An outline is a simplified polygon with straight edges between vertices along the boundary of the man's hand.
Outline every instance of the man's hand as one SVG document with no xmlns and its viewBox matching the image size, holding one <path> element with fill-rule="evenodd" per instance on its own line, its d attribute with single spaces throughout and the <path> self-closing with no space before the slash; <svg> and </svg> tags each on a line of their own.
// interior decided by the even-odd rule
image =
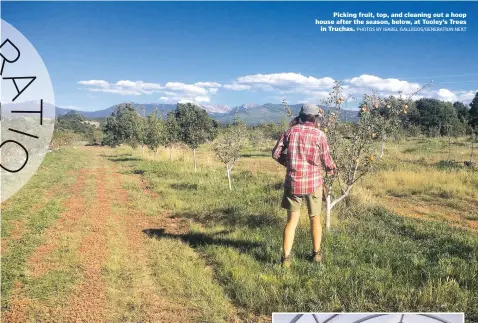
<svg viewBox="0 0 478 323">
<path fill-rule="evenodd" d="M 332 168 L 327 171 L 327 175 L 332 176 L 336 175 L 337 171 L 337 167 L 335 163 L 333 166 L 333 168 Z"/>
</svg>

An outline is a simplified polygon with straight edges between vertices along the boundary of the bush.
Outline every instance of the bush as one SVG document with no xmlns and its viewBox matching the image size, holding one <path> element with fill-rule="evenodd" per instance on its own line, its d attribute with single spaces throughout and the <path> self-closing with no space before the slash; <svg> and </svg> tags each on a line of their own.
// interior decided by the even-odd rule
<svg viewBox="0 0 478 323">
<path fill-rule="evenodd" d="M 436 167 L 439 169 L 452 170 L 458 170 L 463 168 L 463 167 L 460 162 L 459 162 L 452 160 L 440 160 L 436 165 Z"/>
</svg>

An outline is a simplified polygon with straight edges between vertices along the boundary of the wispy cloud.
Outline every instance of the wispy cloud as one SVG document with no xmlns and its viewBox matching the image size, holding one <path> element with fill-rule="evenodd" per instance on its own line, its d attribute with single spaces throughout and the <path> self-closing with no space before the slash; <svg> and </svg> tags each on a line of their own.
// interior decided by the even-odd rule
<svg viewBox="0 0 478 323">
<path fill-rule="evenodd" d="M 108 87 L 109 85 L 109 83 L 103 80 L 89 80 L 87 81 L 79 81 L 78 84 L 90 86 L 104 87 Z"/>
<path fill-rule="evenodd" d="M 327 97 L 334 84 L 334 79 L 328 76 L 322 77 L 307 76 L 297 73 L 275 73 L 273 74 L 261 74 L 247 75 L 239 77 L 229 84 L 224 85 L 223 88 L 235 91 L 250 91 L 248 90 L 273 92 L 285 96 L 294 94 L 299 96 L 298 102 L 317 102 Z M 354 95 L 359 100 L 363 94 L 374 92 L 381 96 L 397 95 L 401 93 L 404 95 L 411 95 L 421 88 L 423 84 L 395 78 L 382 78 L 378 76 L 365 74 L 359 76 L 346 79 L 342 81 L 343 90 L 346 95 Z M 433 89 L 433 87 L 422 92 L 420 97 L 429 97 L 449 101 L 457 101 L 470 102 L 477 91 L 454 91 L 447 89 Z"/>
<path fill-rule="evenodd" d="M 84 109 L 80 107 L 71 105 L 66 105 L 68 106 L 63 106 L 64 109 L 71 110 L 77 110 L 84 111 Z"/>
<path fill-rule="evenodd" d="M 328 89 L 332 88 L 334 81 L 331 77 L 318 78 L 311 76 L 307 76 L 297 73 L 275 73 L 273 74 L 260 74 L 248 75 L 239 77 L 230 84 L 226 84 L 224 88 L 236 91 L 250 90 L 275 91 L 282 93 L 302 93 L 307 90 L 316 89 L 314 90 Z"/>
<path fill-rule="evenodd" d="M 328 76 L 320 77 L 308 76 L 297 73 L 286 72 L 288 73 L 254 74 L 241 76 L 226 84 L 211 81 L 205 82 L 198 82 L 191 84 L 180 82 L 168 82 L 163 85 L 141 81 L 120 80 L 115 83 L 111 83 L 104 80 L 93 80 L 79 81 L 78 83 L 91 92 L 99 92 L 138 96 L 160 93 L 159 100 L 168 103 L 184 102 L 207 103 L 211 102 L 213 96 L 222 91 L 241 91 L 268 92 L 268 96 L 281 97 L 293 97 L 299 102 L 318 102 L 327 97 L 334 84 L 334 79 Z M 344 94 L 356 96 L 359 101 L 363 94 L 374 92 L 383 96 L 402 94 L 406 96 L 414 93 L 421 88 L 423 84 L 396 78 L 382 78 L 376 75 L 362 74 L 362 75 L 342 80 Z M 429 87 L 414 98 L 429 97 L 452 102 L 459 101 L 467 103 L 471 101 L 475 95 L 476 91 L 462 90 L 453 90 L 445 88 L 439 88 Z"/>
<path fill-rule="evenodd" d="M 207 90 L 204 88 L 196 86 L 191 84 L 187 84 L 179 82 L 168 82 L 163 88 L 170 91 L 174 91 L 187 93 L 192 94 L 192 93 L 197 94 L 206 94 Z"/>
<path fill-rule="evenodd" d="M 196 82 L 198 83 L 194 83 L 194 86 L 200 87 L 213 88 L 218 88 L 222 86 L 220 83 L 214 82 Z"/>
<path fill-rule="evenodd" d="M 251 86 L 247 85 L 240 84 L 236 83 L 231 83 L 233 84 L 228 84 L 224 85 L 224 88 L 231 90 L 238 91 L 242 91 L 251 89 Z"/>
<path fill-rule="evenodd" d="M 453 102 L 459 101 L 463 102 L 470 103 L 478 92 L 478 90 L 470 91 L 456 91 L 454 92 L 443 88 L 436 91 L 435 96 L 437 98 L 444 101 Z"/>
<path fill-rule="evenodd" d="M 216 94 L 222 85 L 216 82 L 198 82 L 193 84 L 189 84 L 181 82 L 168 82 L 163 86 L 158 83 L 152 83 L 140 81 L 121 80 L 113 83 L 103 80 L 88 80 L 84 81 L 79 81 L 77 84 L 84 85 L 87 90 L 91 92 L 102 92 L 129 96 L 130 95 L 136 96 L 145 95 L 150 95 L 156 93 L 164 94 L 159 99 L 165 102 L 175 102 L 184 101 L 200 103 L 203 102 L 211 102 L 211 97 L 209 96 Z"/>
<path fill-rule="evenodd" d="M 123 95 L 134 95 L 151 94 L 159 91 L 162 89 L 160 84 L 137 81 L 121 80 L 115 83 L 111 83 L 104 80 L 88 80 L 86 81 L 79 81 L 78 84 L 86 86 L 87 90 L 91 92 L 101 92 L 118 94 Z"/>
<path fill-rule="evenodd" d="M 407 93 L 412 93 L 416 91 L 421 88 L 421 85 L 417 83 L 411 83 L 407 81 L 393 78 L 388 78 L 384 79 L 377 76 L 364 74 L 363 75 L 349 79 L 344 80 L 344 83 L 350 85 L 350 89 L 360 89 L 360 88 L 379 91 L 383 93 L 396 93 L 400 92 Z"/>
</svg>

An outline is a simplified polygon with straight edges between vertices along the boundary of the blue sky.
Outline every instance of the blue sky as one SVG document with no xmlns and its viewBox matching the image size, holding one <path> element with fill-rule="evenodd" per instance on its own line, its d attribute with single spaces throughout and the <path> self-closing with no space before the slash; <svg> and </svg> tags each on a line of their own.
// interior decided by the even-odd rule
<svg viewBox="0 0 478 323">
<path fill-rule="evenodd" d="M 345 80 L 350 92 L 356 94 L 378 90 L 388 95 L 399 90 L 409 93 L 421 84 L 434 80 L 434 86 L 422 94 L 452 101 L 458 100 L 469 102 L 478 90 L 477 2 L 300 2 L 139 2 L 2 2 L 2 18 L 23 33 L 35 47 L 44 60 L 54 86 L 57 106 L 88 110 L 103 109 L 123 101 L 132 101 L 142 103 L 175 103 L 181 100 L 193 100 L 205 105 L 223 104 L 233 106 L 245 103 L 279 103 L 282 97 L 293 103 L 310 101 L 318 102 L 330 89 L 332 79 Z M 367 32 L 321 32 L 314 19 L 331 19 L 333 12 L 353 12 L 462 12 L 468 15 L 466 32 L 387 33 Z"/>
</svg>

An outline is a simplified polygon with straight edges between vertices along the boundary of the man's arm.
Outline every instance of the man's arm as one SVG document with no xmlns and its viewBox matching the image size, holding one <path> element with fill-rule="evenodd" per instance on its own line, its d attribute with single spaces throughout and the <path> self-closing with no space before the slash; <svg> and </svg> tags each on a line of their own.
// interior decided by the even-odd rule
<svg viewBox="0 0 478 323">
<path fill-rule="evenodd" d="M 333 174 L 336 168 L 336 166 L 331 156 L 330 155 L 330 150 L 325 135 L 324 135 L 320 137 L 319 142 L 319 154 L 322 165 L 325 167 L 327 173 L 331 173 Z"/>
<path fill-rule="evenodd" d="M 285 166 L 286 166 L 286 160 L 283 158 L 281 158 L 281 155 L 285 145 L 284 143 L 285 135 L 285 131 L 281 136 L 281 137 L 277 142 L 275 146 L 272 151 L 272 158 L 282 165 Z"/>
</svg>

